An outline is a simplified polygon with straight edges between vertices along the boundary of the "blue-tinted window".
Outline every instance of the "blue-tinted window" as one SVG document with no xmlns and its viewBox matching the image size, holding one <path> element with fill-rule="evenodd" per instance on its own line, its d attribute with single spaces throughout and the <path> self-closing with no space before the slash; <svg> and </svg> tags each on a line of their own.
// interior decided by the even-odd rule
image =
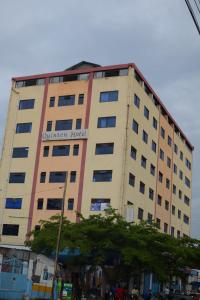
<svg viewBox="0 0 200 300">
<path fill-rule="evenodd" d="M 97 127 L 99 128 L 103 128 L 114 127 L 116 126 L 116 117 L 114 116 L 110 116 L 112 117 L 99 117 L 98 119 L 98 123 Z"/>
<path fill-rule="evenodd" d="M 137 122 L 133 119 L 132 124 L 132 129 L 134 132 L 138 134 L 139 126 Z"/>
<path fill-rule="evenodd" d="M 140 99 L 135 93 L 134 96 L 134 103 L 137 108 L 141 107 L 140 106 Z"/>
<path fill-rule="evenodd" d="M 13 150 L 12 157 L 15 158 L 21 158 L 28 157 L 28 153 L 29 149 L 28 147 L 15 147 L 17 148 L 13 148 Z"/>
<path fill-rule="evenodd" d="M 30 133 L 32 129 L 32 123 L 18 123 L 16 127 L 16 133 Z"/>
<path fill-rule="evenodd" d="M 17 224 L 3 224 L 3 226 L 2 235 L 13 236 L 18 236 L 19 229 L 19 225 Z"/>
<path fill-rule="evenodd" d="M 22 198 L 6 198 L 5 208 L 8 209 L 21 209 L 22 203 Z"/>
<path fill-rule="evenodd" d="M 74 206 L 74 200 L 75 199 L 71 198 L 69 199 L 68 200 L 68 205 L 67 209 L 69 210 L 73 210 Z"/>
<path fill-rule="evenodd" d="M 54 107 L 55 105 L 55 97 L 50 97 L 49 107 Z"/>
<path fill-rule="evenodd" d="M 143 129 L 143 134 L 142 138 L 145 143 L 147 144 L 148 142 L 148 135 Z"/>
<path fill-rule="evenodd" d="M 102 198 L 104 199 L 98 198 L 96 199 L 92 199 L 91 201 L 91 205 L 90 210 L 93 211 L 102 211 L 106 209 L 110 206 L 110 199 Z"/>
<path fill-rule="evenodd" d="M 37 208 L 38 210 L 42 210 L 43 208 L 44 199 L 42 198 L 38 198 L 37 204 Z"/>
<path fill-rule="evenodd" d="M 60 96 L 58 102 L 58 106 L 67 106 L 74 105 L 75 103 L 75 95 L 66 95 L 64 96 Z"/>
<path fill-rule="evenodd" d="M 29 99 L 25 100 L 20 100 L 19 105 L 19 110 L 29 109 L 33 109 L 34 107 L 35 99 Z"/>
<path fill-rule="evenodd" d="M 112 154 L 113 154 L 114 147 L 114 143 L 99 143 L 101 144 L 96 144 L 96 148 L 95 153 L 97 155 Z"/>
<path fill-rule="evenodd" d="M 154 116 L 153 119 L 153 127 L 157 130 L 158 123 L 156 119 L 155 118 Z"/>
<path fill-rule="evenodd" d="M 118 91 L 109 91 L 105 92 L 101 92 L 100 95 L 100 102 L 110 102 L 117 101 L 118 99 Z"/>
<path fill-rule="evenodd" d="M 56 131 L 63 130 L 71 130 L 72 128 L 72 119 L 68 119 L 70 120 L 57 120 L 56 123 L 55 129 Z"/>
<path fill-rule="evenodd" d="M 93 172 L 93 182 L 111 182 L 112 180 L 112 170 L 97 170 Z"/>
<path fill-rule="evenodd" d="M 79 94 L 78 103 L 80 105 L 82 105 L 84 102 L 84 94 Z"/>
<path fill-rule="evenodd" d="M 76 181 L 76 171 L 71 171 L 70 174 L 70 182 L 72 183 Z"/>
<path fill-rule="evenodd" d="M 81 129 L 82 119 L 76 119 L 76 129 Z"/>
<path fill-rule="evenodd" d="M 47 199 L 47 210 L 61 210 L 62 206 L 62 200 L 64 199 L 58 198 L 51 198 Z"/>
<path fill-rule="evenodd" d="M 40 175 L 40 183 L 45 183 L 46 177 L 46 172 L 41 172 Z"/>
<path fill-rule="evenodd" d="M 77 156 L 79 153 L 79 145 L 77 144 L 76 143 L 73 147 L 73 156 Z"/>
<path fill-rule="evenodd" d="M 49 182 L 52 183 L 54 183 L 65 182 L 66 178 L 66 172 L 50 172 L 49 178 Z"/>
<path fill-rule="evenodd" d="M 19 172 L 13 173 L 15 172 L 11 173 L 10 174 L 9 179 L 9 183 L 24 183 L 25 181 L 25 172 Z"/>
<path fill-rule="evenodd" d="M 51 131 L 52 129 L 52 121 L 47 121 L 47 124 L 46 131 Z"/>
<path fill-rule="evenodd" d="M 44 146 L 43 149 L 43 157 L 48 157 L 49 153 L 49 146 Z"/>
<path fill-rule="evenodd" d="M 59 145 L 57 146 L 53 146 L 52 155 L 53 156 L 69 156 L 70 149 L 70 145 Z"/>
<path fill-rule="evenodd" d="M 149 111 L 147 107 L 145 105 L 144 108 L 144 115 L 146 119 L 149 119 Z"/>
</svg>

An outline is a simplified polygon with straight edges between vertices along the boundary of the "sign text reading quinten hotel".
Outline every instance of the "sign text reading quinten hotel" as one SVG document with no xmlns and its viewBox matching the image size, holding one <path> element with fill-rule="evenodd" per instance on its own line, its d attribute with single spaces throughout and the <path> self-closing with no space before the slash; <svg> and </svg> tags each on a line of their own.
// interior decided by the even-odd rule
<svg viewBox="0 0 200 300">
<path fill-rule="evenodd" d="M 83 139 L 87 139 L 88 137 L 88 130 L 86 129 L 81 129 L 79 130 L 65 130 L 61 131 L 45 132 L 42 133 L 42 141 L 55 140 L 70 140 Z"/>
</svg>

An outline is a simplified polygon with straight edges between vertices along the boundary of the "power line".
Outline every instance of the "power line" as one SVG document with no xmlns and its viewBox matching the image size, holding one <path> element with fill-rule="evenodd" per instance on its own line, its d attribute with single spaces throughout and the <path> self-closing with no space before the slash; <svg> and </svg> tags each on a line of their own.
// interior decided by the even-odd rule
<svg viewBox="0 0 200 300">
<path fill-rule="evenodd" d="M 185 2 L 191 15 L 195 25 L 200 36 L 200 26 L 199 25 L 193 9 L 189 1 L 190 0 L 185 0 Z"/>
<path fill-rule="evenodd" d="M 199 13 L 200 13 L 200 9 L 198 5 L 196 0 L 194 0 L 196 6 Z M 200 5 L 200 0 L 198 0 L 199 2 Z"/>
</svg>

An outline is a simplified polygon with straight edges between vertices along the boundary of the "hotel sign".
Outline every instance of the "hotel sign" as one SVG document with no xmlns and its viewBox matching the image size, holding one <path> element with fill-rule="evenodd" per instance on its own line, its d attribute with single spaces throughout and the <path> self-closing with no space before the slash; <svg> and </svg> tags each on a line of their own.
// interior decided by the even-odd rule
<svg viewBox="0 0 200 300">
<path fill-rule="evenodd" d="M 81 129 L 79 130 L 67 130 L 48 132 L 43 132 L 42 135 L 42 141 L 48 141 L 53 140 L 51 141 L 62 140 L 70 140 L 87 139 L 88 137 L 88 130 L 86 129 Z"/>
</svg>

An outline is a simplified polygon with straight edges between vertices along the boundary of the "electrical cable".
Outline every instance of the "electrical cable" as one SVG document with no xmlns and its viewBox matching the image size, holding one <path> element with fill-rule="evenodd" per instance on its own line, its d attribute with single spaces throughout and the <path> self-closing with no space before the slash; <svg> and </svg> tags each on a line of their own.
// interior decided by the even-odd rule
<svg viewBox="0 0 200 300">
<path fill-rule="evenodd" d="M 195 4 L 199 13 L 200 13 L 200 9 L 196 1 L 196 0 L 194 0 Z M 200 1 L 200 0 L 199 1 Z M 200 2 L 199 3 L 200 3 Z"/>
<path fill-rule="evenodd" d="M 195 25 L 200 36 L 200 26 L 199 25 L 193 9 L 189 1 L 190 0 L 185 0 L 185 2 L 191 15 Z"/>
</svg>

